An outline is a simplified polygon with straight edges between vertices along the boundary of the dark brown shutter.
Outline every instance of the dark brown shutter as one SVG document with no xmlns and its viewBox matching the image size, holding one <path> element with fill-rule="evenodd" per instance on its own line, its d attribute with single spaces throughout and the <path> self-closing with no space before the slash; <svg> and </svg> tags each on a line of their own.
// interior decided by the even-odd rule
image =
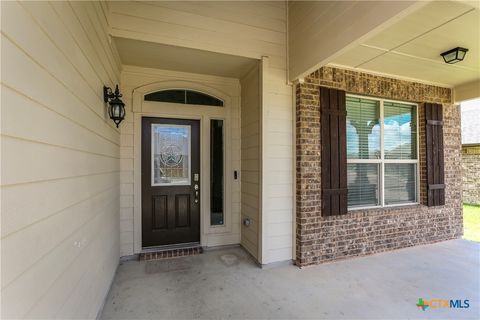
<svg viewBox="0 0 480 320">
<path fill-rule="evenodd" d="M 444 163 L 443 126 L 443 119 L 442 104 L 425 103 L 426 134 L 426 161 L 427 171 L 427 206 L 434 206 L 445 205 Z"/>
<path fill-rule="evenodd" d="M 337 215 L 347 213 L 347 169 L 346 146 L 346 108 L 345 91 L 320 87 L 321 132 L 321 172 L 322 194 L 322 216 Z"/>
</svg>

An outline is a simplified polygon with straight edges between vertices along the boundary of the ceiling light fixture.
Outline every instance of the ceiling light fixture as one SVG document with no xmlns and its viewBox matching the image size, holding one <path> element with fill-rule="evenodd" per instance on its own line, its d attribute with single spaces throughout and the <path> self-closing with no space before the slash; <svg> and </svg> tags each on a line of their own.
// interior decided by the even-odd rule
<svg viewBox="0 0 480 320">
<path fill-rule="evenodd" d="M 442 53 L 441 54 L 445 62 L 445 63 L 452 64 L 462 61 L 464 58 L 468 49 L 460 47 L 455 48 Z"/>
</svg>

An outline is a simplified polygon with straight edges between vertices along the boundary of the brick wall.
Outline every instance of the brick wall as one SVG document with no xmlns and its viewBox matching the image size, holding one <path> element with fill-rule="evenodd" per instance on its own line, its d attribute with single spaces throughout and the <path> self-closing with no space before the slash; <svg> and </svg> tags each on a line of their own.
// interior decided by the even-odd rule
<svg viewBox="0 0 480 320">
<path fill-rule="evenodd" d="M 462 168 L 463 190 L 463 201 L 464 203 L 480 205 L 480 146 L 473 147 L 462 147 Z"/>
<path fill-rule="evenodd" d="M 451 104 L 451 89 L 383 77 L 369 74 L 329 67 L 324 67 L 308 76 L 304 82 L 296 86 L 296 230 L 296 262 L 300 267 L 350 257 L 369 254 L 460 237 L 463 232 L 461 189 L 461 140 L 459 107 Z M 429 102 L 442 103 L 444 108 L 444 135 L 446 202 L 445 206 L 427 208 L 424 204 L 411 206 L 350 211 L 347 215 L 325 217 L 321 217 L 321 168 L 319 86 L 325 86 L 344 90 L 348 93 L 414 102 Z M 422 105 L 419 107 L 419 145 L 421 174 L 420 181 L 420 202 L 425 204 L 426 192 L 425 145 L 425 124 Z"/>
</svg>

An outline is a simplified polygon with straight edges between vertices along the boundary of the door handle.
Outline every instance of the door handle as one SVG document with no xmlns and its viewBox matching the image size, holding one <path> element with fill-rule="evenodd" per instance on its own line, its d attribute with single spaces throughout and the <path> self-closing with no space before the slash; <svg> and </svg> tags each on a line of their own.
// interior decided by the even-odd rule
<svg viewBox="0 0 480 320">
<path fill-rule="evenodd" d="M 199 201 L 199 186 L 200 185 L 196 184 L 194 185 L 195 195 L 194 203 L 198 203 Z"/>
</svg>

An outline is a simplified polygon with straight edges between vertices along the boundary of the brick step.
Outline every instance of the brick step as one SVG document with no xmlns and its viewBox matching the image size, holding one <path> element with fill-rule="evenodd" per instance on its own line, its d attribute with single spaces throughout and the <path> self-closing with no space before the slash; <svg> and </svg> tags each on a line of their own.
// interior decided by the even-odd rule
<svg viewBox="0 0 480 320">
<path fill-rule="evenodd" d="M 203 253 L 203 248 L 199 246 L 195 247 L 182 248 L 164 249 L 160 249 L 155 251 L 142 253 L 138 256 L 140 261 L 145 261 L 160 260 L 181 257 L 197 255 Z"/>
</svg>

